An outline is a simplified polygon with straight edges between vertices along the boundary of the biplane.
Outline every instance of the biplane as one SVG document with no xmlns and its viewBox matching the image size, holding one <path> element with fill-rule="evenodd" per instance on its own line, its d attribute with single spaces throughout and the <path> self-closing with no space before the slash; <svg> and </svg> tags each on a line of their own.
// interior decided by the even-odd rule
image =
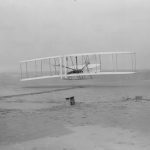
<svg viewBox="0 0 150 150">
<path fill-rule="evenodd" d="M 29 60 L 21 61 L 20 64 L 21 81 L 25 81 L 32 80 L 50 78 L 58 78 L 72 80 L 79 80 L 93 78 L 93 76 L 97 75 L 101 75 L 126 74 L 132 74 L 136 72 L 136 53 L 132 52 L 99 52 L 97 53 L 92 53 L 74 54 L 68 55 L 58 56 L 39 58 Z"/>
</svg>

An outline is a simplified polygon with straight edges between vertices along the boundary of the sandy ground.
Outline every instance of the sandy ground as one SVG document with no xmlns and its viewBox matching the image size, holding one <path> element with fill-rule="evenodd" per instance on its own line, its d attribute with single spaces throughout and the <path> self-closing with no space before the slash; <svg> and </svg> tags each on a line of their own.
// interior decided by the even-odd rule
<svg viewBox="0 0 150 150">
<path fill-rule="evenodd" d="M 123 130 L 119 128 L 106 127 L 102 127 L 98 125 L 93 125 L 91 126 L 82 126 L 71 128 L 68 126 L 73 132 L 72 134 L 60 136 L 58 137 L 49 137 L 41 138 L 34 140 L 33 140 L 26 142 L 19 143 L 5 147 L 2 147 L 2 149 L 19 150 L 70 150 L 84 150 L 82 149 L 91 150 L 121 150 L 128 150 L 126 149 L 133 150 L 141 150 L 146 149 L 148 150 L 150 147 L 149 141 L 146 137 L 141 137 L 138 133 L 129 131 L 130 130 Z"/>
<path fill-rule="evenodd" d="M 84 81 L 52 81 L 48 83 L 46 81 L 41 83 L 39 82 L 18 84 L 10 79 L 9 82 L 5 80 L 0 80 L 1 85 L 0 89 L 0 150 L 82 150 L 84 149 L 91 150 L 150 150 L 150 101 L 150 82 L 146 77 L 146 80 L 135 80 L 131 79 L 122 81 L 122 78 L 118 82 L 115 77 L 113 80 L 105 82 L 100 79 L 96 79 Z M 65 98 L 71 96 L 75 96 L 76 105 L 70 106 L 68 102 L 65 101 Z M 138 95 L 143 96 L 143 99 L 137 101 L 133 98 Z"/>
</svg>

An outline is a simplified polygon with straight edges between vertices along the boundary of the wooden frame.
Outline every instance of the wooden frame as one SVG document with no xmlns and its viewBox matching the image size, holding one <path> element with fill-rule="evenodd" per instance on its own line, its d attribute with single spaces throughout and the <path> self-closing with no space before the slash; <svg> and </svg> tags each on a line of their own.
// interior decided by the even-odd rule
<svg viewBox="0 0 150 150">
<path fill-rule="evenodd" d="M 77 77 L 77 79 L 83 79 L 83 76 L 103 75 L 114 74 L 128 74 L 135 73 L 136 71 L 136 53 L 132 52 L 99 52 L 95 53 L 91 53 L 75 54 L 68 55 L 58 56 L 39 58 L 29 60 L 21 61 L 20 64 L 21 81 L 35 80 L 37 79 L 54 78 L 59 77 L 62 79 L 75 79 L 72 77 Z M 124 64 L 123 66 L 119 68 L 120 64 L 123 63 L 124 60 Z M 120 63 L 119 60 L 120 56 L 121 57 L 122 57 Z M 127 65 L 126 69 L 124 66 Z"/>
</svg>

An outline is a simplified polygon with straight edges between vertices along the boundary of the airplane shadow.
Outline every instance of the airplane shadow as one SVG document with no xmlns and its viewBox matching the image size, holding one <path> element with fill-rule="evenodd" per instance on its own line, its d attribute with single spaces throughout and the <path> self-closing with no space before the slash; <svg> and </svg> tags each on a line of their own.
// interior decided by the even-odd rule
<svg viewBox="0 0 150 150">
<path fill-rule="evenodd" d="M 37 95 L 49 93 L 63 91 L 69 90 L 77 88 L 78 87 L 69 87 L 67 88 L 62 88 L 64 89 L 60 88 L 62 89 L 56 89 L 52 90 L 48 91 L 50 90 L 46 91 L 33 92 L 27 93 L 18 94 L 10 95 L 2 96 L 1 95 L 0 100 L 9 98 L 18 97 L 29 96 L 33 95 Z"/>
<path fill-rule="evenodd" d="M 102 85 L 98 84 L 100 85 L 92 84 L 85 84 L 87 85 L 83 84 L 85 85 L 58 85 L 44 86 L 46 85 L 42 86 L 27 86 L 22 88 L 31 89 L 48 89 L 52 88 L 63 89 L 64 87 L 69 89 L 76 88 L 111 88 L 126 87 L 130 87 L 133 85 L 115 85 L 111 84 L 105 85 L 100 84 Z"/>
<path fill-rule="evenodd" d="M 12 95 L 0 96 L 0 100 L 7 99 L 7 98 L 20 97 L 26 96 L 37 95 L 49 93 L 63 91 L 72 90 L 70 89 L 86 88 L 112 88 L 127 87 L 132 87 L 128 85 L 93 85 L 87 84 L 89 85 L 59 85 L 43 86 L 30 86 L 24 87 L 22 88 L 31 89 L 48 89 L 55 88 L 52 90 L 41 91 L 35 92 L 26 93 L 16 94 Z"/>
</svg>

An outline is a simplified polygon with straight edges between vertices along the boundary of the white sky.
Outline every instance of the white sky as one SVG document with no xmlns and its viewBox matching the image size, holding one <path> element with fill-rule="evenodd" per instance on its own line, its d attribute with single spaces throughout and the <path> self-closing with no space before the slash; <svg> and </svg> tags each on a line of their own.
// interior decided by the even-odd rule
<svg viewBox="0 0 150 150">
<path fill-rule="evenodd" d="M 28 59 L 32 58 L 49 56 L 75 53 L 109 51 L 133 51 L 137 52 L 137 57 L 138 69 L 150 69 L 150 19 L 150 0 L 0 0 L 0 70 L 18 70 L 18 62 L 23 59 Z"/>
</svg>

